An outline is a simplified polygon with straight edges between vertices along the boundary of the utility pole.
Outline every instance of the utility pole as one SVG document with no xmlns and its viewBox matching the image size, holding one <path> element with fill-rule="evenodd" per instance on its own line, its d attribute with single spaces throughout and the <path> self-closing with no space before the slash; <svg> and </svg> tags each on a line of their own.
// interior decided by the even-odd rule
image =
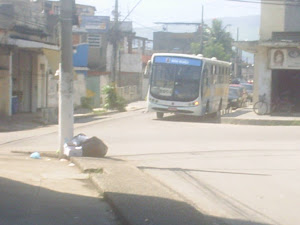
<svg viewBox="0 0 300 225">
<path fill-rule="evenodd" d="M 119 32 L 119 19 L 118 4 L 118 0 L 115 0 L 114 20 L 114 23 L 112 33 L 112 48 L 113 46 L 112 52 L 113 50 L 112 57 L 112 61 L 111 76 L 111 80 L 113 84 L 114 82 L 117 87 L 118 83 L 118 79 L 119 81 L 117 74 L 117 61 L 118 47 L 119 36 L 118 38 Z"/>
<path fill-rule="evenodd" d="M 73 64 L 72 55 L 73 57 L 72 48 L 72 27 L 73 9 L 74 0 L 60 0 L 61 11 L 60 15 L 61 27 L 60 37 L 61 53 L 61 62 L 59 78 L 59 139 L 60 159 L 63 155 L 63 147 L 65 142 L 70 141 L 73 136 L 73 112 Z"/>
<path fill-rule="evenodd" d="M 202 10 L 201 25 L 201 29 L 200 44 L 200 53 L 203 54 L 203 53 L 204 45 L 203 47 L 204 39 L 203 41 L 204 37 L 204 17 L 203 19 L 204 15 L 204 7 L 202 4 Z"/>
<path fill-rule="evenodd" d="M 236 51 L 235 62 L 235 66 L 234 70 L 235 74 L 235 78 L 239 77 L 238 76 L 238 71 L 239 57 L 239 50 L 236 46 Z M 237 34 L 236 41 L 240 40 L 239 39 L 239 28 L 237 28 Z"/>
</svg>

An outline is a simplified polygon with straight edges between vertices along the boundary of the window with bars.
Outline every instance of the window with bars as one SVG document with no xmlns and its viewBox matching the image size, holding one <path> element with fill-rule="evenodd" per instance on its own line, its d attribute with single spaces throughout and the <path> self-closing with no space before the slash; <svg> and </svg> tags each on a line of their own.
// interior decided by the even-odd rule
<svg viewBox="0 0 300 225">
<path fill-rule="evenodd" d="M 97 48 L 101 47 L 101 36 L 98 34 L 88 34 L 88 42 L 90 47 L 99 47 Z"/>
</svg>

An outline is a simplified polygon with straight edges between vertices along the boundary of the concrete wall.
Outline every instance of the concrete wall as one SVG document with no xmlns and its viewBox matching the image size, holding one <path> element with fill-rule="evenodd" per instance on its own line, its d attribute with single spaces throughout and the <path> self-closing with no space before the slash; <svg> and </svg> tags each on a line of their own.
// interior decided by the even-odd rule
<svg viewBox="0 0 300 225">
<path fill-rule="evenodd" d="M 80 106 L 81 104 L 81 98 L 86 96 L 86 82 L 85 75 L 81 73 L 77 73 L 77 79 L 74 80 L 74 106 Z"/>
<path fill-rule="evenodd" d="M 81 98 L 86 96 L 86 84 L 85 75 L 79 73 L 74 76 L 75 77 L 74 82 L 74 90 L 73 94 L 74 94 L 73 98 L 74 102 L 74 106 L 80 106 L 81 104 Z M 58 79 L 52 75 L 49 75 L 48 80 L 48 107 L 51 108 L 57 108 L 58 106 Z"/>
<path fill-rule="evenodd" d="M 100 78 L 100 97 L 101 101 L 100 99 L 101 104 L 103 104 L 105 100 L 105 95 L 102 94 L 103 87 L 109 84 L 110 81 L 109 76 L 110 75 L 101 75 Z"/>
<path fill-rule="evenodd" d="M 268 54 L 268 48 L 265 48 L 261 47 L 255 55 L 255 64 L 254 85 L 254 102 L 258 101 L 259 100 L 259 96 L 262 95 L 266 94 L 266 99 L 268 104 L 270 105 L 271 103 L 271 99 L 272 79 L 272 70 L 268 68 L 269 57 Z"/>
<path fill-rule="evenodd" d="M 270 40 L 272 37 L 272 32 L 282 32 L 284 31 L 285 19 L 285 7 L 280 5 L 261 4 L 261 17 L 260 36 L 260 40 Z"/>
<path fill-rule="evenodd" d="M 154 51 L 167 52 L 190 53 L 191 51 L 190 46 L 192 42 L 199 41 L 199 34 L 195 33 L 181 33 L 161 32 L 154 32 L 153 35 L 153 49 Z"/>
<path fill-rule="evenodd" d="M 43 108 L 47 107 L 47 88 L 48 80 L 47 82 L 48 76 L 48 63 L 47 59 L 45 55 L 39 55 L 38 58 L 37 78 L 37 108 Z"/>
<path fill-rule="evenodd" d="M 0 116 L 9 116 L 11 113 L 11 108 L 10 91 L 10 86 L 11 80 L 10 82 L 11 77 L 8 70 L 0 70 Z"/>
<path fill-rule="evenodd" d="M 122 53 L 120 57 L 121 59 L 121 71 L 125 72 L 129 72 L 142 73 L 143 68 L 142 59 L 142 55 L 140 54 L 127 54 Z"/>
<path fill-rule="evenodd" d="M 127 51 L 125 50 L 123 51 L 122 51 L 120 56 L 121 62 L 121 71 L 124 72 L 131 72 L 142 73 L 143 70 L 142 55 L 141 53 L 133 53 L 135 54 L 124 53 Z M 112 59 L 112 46 L 110 43 L 107 48 L 107 64 L 106 69 L 107 67 L 107 71 L 111 71 Z M 117 68 L 119 68 L 119 65 L 117 65 Z"/>
<path fill-rule="evenodd" d="M 285 11 L 285 31 L 288 32 L 295 32 L 295 31 L 299 32 L 300 30 L 300 9 L 298 5 L 298 7 L 292 6 L 286 6 Z M 299 4 L 299 1 L 298 2 Z"/>
<path fill-rule="evenodd" d="M 132 102 L 140 99 L 140 95 L 138 91 L 138 87 L 136 86 L 127 86 L 123 87 L 118 87 L 117 90 L 118 95 L 122 97 L 128 102 Z"/>
</svg>

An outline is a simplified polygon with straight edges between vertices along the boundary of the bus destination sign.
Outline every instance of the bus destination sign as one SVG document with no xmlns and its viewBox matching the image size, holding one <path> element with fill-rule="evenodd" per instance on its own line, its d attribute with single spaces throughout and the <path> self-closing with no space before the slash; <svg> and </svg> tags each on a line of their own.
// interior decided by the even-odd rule
<svg viewBox="0 0 300 225">
<path fill-rule="evenodd" d="M 190 58 L 176 57 L 158 56 L 156 56 L 154 60 L 155 63 L 175 64 L 179 65 L 196 66 L 201 66 L 202 64 L 201 60 L 194 59 Z"/>
</svg>

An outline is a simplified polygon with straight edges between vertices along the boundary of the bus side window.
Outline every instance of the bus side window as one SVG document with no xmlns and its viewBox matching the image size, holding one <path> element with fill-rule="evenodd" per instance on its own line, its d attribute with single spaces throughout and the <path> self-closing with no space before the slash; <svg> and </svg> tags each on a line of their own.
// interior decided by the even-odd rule
<svg viewBox="0 0 300 225">
<path fill-rule="evenodd" d="M 214 65 L 214 75 L 213 84 L 218 84 L 219 78 L 219 67 L 216 65 Z"/>
<path fill-rule="evenodd" d="M 204 83 L 207 87 L 209 84 L 209 79 L 208 70 L 206 67 L 203 72 L 204 82 Z"/>
<path fill-rule="evenodd" d="M 201 87 L 202 87 L 201 90 L 201 96 L 203 96 L 207 89 L 209 85 L 209 71 L 207 66 L 205 66 L 203 72 L 203 77 Z"/>
</svg>

